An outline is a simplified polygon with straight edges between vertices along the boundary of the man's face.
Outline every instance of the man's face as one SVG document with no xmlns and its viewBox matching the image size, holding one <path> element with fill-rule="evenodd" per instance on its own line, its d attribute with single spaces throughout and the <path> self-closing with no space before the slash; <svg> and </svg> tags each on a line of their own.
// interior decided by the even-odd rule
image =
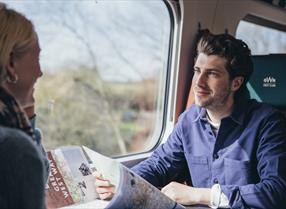
<svg viewBox="0 0 286 209">
<path fill-rule="evenodd" d="M 233 85 L 234 81 L 230 81 L 229 74 L 225 67 L 226 59 L 215 55 L 207 55 L 201 52 L 198 56 L 194 66 L 194 74 L 192 82 L 192 86 L 194 91 L 195 100 L 195 104 L 196 104 L 207 109 L 214 110 L 221 108 L 228 102 L 232 102 L 234 90 Z"/>
</svg>

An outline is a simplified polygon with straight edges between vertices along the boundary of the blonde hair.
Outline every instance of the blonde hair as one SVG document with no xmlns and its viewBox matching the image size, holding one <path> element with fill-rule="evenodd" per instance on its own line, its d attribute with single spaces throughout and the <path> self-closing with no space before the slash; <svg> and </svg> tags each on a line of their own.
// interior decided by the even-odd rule
<svg viewBox="0 0 286 209">
<path fill-rule="evenodd" d="M 32 22 L 23 15 L 19 13 L 12 9 L 7 8 L 4 3 L 0 3 L 0 84 L 7 79 L 7 72 L 5 67 L 10 60 L 10 56 L 13 56 L 13 58 L 19 58 L 29 50 L 31 45 L 37 38 Z"/>
</svg>

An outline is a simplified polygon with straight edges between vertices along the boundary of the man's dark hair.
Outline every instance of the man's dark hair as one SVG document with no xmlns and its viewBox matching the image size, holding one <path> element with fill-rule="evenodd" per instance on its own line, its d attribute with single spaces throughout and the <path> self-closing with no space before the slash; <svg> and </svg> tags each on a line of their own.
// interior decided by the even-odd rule
<svg viewBox="0 0 286 209">
<path fill-rule="evenodd" d="M 246 43 L 241 40 L 237 39 L 232 36 L 228 34 L 221 34 L 215 35 L 206 30 L 202 34 L 197 46 L 197 56 L 199 53 L 203 53 L 207 55 L 216 55 L 226 59 L 226 69 L 228 72 L 231 80 L 238 76 L 243 76 L 244 80 L 243 84 L 237 92 L 235 92 L 235 99 L 240 97 L 245 96 L 249 97 L 249 93 L 246 87 L 246 84 L 250 77 L 253 71 L 253 63 L 251 57 L 251 52 Z"/>
</svg>

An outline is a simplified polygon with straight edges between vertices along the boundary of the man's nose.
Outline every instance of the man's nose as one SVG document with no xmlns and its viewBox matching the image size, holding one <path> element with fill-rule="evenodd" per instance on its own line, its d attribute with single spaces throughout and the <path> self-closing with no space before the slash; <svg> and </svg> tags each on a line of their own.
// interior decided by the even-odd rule
<svg viewBox="0 0 286 209">
<path fill-rule="evenodd" d="M 198 86 L 204 86 L 206 82 L 206 80 L 205 75 L 201 73 L 202 74 L 197 75 L 196 84 Z"/>
</svg>

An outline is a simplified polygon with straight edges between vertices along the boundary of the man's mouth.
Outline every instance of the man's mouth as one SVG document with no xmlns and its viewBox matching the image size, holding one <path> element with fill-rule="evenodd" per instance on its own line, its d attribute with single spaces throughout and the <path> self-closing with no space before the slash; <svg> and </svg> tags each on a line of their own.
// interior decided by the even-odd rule
<svg viewBox="0 0 286 209">
<path fill-rule="evenodd" d="M 194 90 L 194 93 L 199 96 L 204 96 L 210 94 L 210 91 L 199 89 L 198 90 Z"/>
</svg>

